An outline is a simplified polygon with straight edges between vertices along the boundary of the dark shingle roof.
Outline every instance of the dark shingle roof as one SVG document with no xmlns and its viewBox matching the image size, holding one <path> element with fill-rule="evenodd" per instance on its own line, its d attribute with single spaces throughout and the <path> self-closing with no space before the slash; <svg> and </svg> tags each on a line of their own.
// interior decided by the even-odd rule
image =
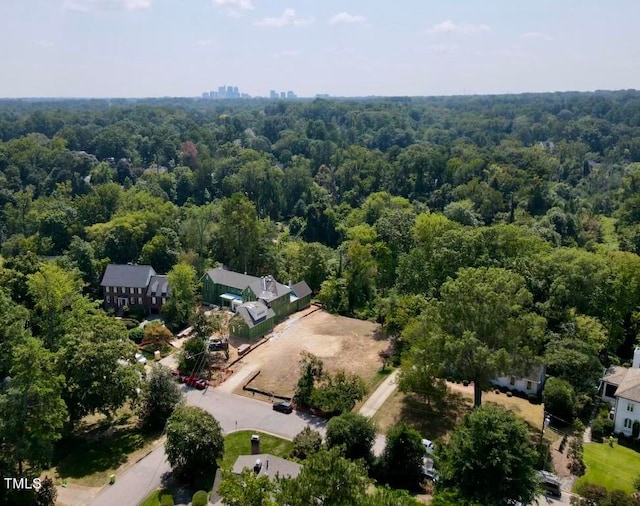
<svg viewBox="0 0 640 506">
<path fill-rule="evenodd" d="M 109 264 L 106 269 L 101 282 L 100 286 L 128 287 L 139 288 L 146 288 L 152 276 L 156 274 L 153 268 L 147 265 L 127 265 Z"/>
<path fill-rule="evenodd" d="M 272 276 L 266 276 L 262 278 L 239 273 L 225 269 L 222 266 L 214 269 L 210 269 L 207 274 L 214 283 L 235 288 L 239 290 L 245 290 L 248 286 L 257 297 L 265 300 L 270 301 L 283 295 L 290 293 L 291 289 L 287 286 L 277 282 Z"/>
<path fill-rule="evenodd" d="M 306 282 L 307 281 L 302 281 L 293 285 L 292 285 L 291 289 L 296 296 L 296 297 L 301 298 L 311 295 L 312 291 Z"/>
<path fill-rule="evenodd" d="M 146 292 L 147 296 L 158 297 L 168 297 L 170 294 L 170 287 L 167 275 L 153 275 L 150 279 L 148 288 Z"/>
</svg>

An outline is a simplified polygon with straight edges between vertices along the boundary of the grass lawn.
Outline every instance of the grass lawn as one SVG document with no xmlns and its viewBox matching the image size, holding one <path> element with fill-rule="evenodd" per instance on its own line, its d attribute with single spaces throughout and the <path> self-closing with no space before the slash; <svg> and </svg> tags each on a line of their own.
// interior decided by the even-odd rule
<svg viewBox="0 0 640 506">
<path fill-rule="evenodd" d="M 380 409 L 373 418 L 381 432 L 385 432 L 391 425 L 403 421 L 417 429 L 425 437 L 432 439 L 443 438 L 454 428 L 460 418 L 472 409 L 473 401 L 472 394 L 465 392 L 450 389 L 445 402 L 439 406 L 434 405 L 428 406 L 412 396 L 395 391 Z M 506 394 L 496 394 L 492 391 L 483 393 L 482 400 L 483 404 L 495 404 L 513 412 L 525 420 L 534 435 L 541 429 L 543 417 L 543 405 L 532 404 L 527 400 L 513 396 L 508 398 Z M 560 437 L 554 432 L 546 429 L 544 438 L 553 441 Z"/>
<path fill-rule="evenodd" d="M 251 435 L 256 434 L 260 435 L 260 447 L 262 453 L 267 453 L 284 458 L 289 458 L 291 452 L 294 444 L 290 441 L 274 436 L 255 431 L 240 431 L 229 434 L 225 438 L 225 450 L 224 457 L 219 466 L 223 469 L 231 470 L 238 456 L 243 455 L 251 454 L 251 445 L 250 441 Z"/>
<path fill-rule="evenodd" d="M 57 482 L 65 481 L 92 487 L 103 486 L 109 482 L 109 476 L 128 466 L 149 451 L 157 441 L 158 435 L 142 433 L 137 426 L 137 418 L 125 407 L 110 423 L 104 418 L 91 417 L 86 419 L 77 429 L 75 434 L 58 442 L 54 457 L 55 466 L 47 472 L 54 476 Z"/>
<path fill-rule="evenodd" d="M 167 491 L 162 489 L 158 489 L 154 491 L 141 502 L 139 506 L 160 506 L 160 502 L 162 498 L 165 494 L 168 495 L 172 495 L 170 491 Z"/>
<path fill-rule="evenodd" d="M 616 444 L 612 448 L 607 444 L 593 442 L 584 445 L 584 461 L 586 465 L 586 474 L 577 480 L 574 488 L 582 483 L 590 483 L 603 486 L 610 490 L 619 489 L 629 493 L 633 493 L 633 482 L 640 472 L 640 453 Z"/>
</svg>

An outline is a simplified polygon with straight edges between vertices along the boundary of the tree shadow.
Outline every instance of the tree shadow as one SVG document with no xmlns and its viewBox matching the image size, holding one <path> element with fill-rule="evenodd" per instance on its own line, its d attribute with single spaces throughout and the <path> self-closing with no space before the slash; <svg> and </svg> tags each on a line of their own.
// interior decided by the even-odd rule
<svg viewBox="0 0 640 506">
<path fill-rule="evenodd" d="M 400 409 L 400 419 L 416 429 L 422 434 L 431 439 L 436 439 L 445 436 L 471 408 L 469 401 L 459 392 L 448 392 L 441 400 L 435 401 L 428 405 L 420 399 L 413 395 L 406 395 L 402 401 Z"/>
</svg>

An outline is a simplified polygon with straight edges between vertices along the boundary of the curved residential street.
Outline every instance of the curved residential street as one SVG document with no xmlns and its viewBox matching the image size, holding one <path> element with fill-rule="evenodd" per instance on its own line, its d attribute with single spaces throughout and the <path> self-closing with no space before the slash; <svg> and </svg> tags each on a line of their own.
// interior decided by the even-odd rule
<svg viewBox="0 0 640 506">
<path fill-rule="evenodd" d="M 241 430 L 255 430 L 291 439 L 305 427 L 309 425 L 324 435 L 327 421 L 305 413 L 297 412 L 287 415 L 273 411 L 271 404 L 231 393 L 221 388 L 212 388 L 204 391 L 189 389 L 185 393 L 186 403 L 205 409 L 215 416 L 225 433 Z M 95 506 L 136 506 L 150 493 L 161 485 L 163 475 L 171 470 L 166 460 L 164 446 L 160 445 L 146 456 L 118 476 L 114 485 L 107 485 L 89 502 L 83 501 L 67 505 L 72 506 L 88 504 Z M 396 387 L 394 382 L 389 383 L 391 375 L 371 396 L 360 411 L 366 408 L 373 414 Z M 374 447 L 374 452 L 379 455 L 384 447 L 385 440 L 384 435 L 378 435 Z"/>
</svg>

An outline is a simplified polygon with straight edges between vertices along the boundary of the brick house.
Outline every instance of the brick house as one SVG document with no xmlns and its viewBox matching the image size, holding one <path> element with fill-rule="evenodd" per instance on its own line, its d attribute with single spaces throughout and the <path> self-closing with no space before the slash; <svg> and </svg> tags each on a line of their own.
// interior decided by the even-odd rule
<svg viewBox="0 0 640 506">
<path fill-rule="evenodd" d="M 149 265 L 128 265 L 108 264 L 100 284 L 104 308 L 112 308 L 117 310 L 126 307 L 133 310 L 141 310 L 148 314 L 156 314 L 160 312 L 163 305 L 171 294 L 167 276 L 156 274 L 155 270 Z"/>
</svg>

